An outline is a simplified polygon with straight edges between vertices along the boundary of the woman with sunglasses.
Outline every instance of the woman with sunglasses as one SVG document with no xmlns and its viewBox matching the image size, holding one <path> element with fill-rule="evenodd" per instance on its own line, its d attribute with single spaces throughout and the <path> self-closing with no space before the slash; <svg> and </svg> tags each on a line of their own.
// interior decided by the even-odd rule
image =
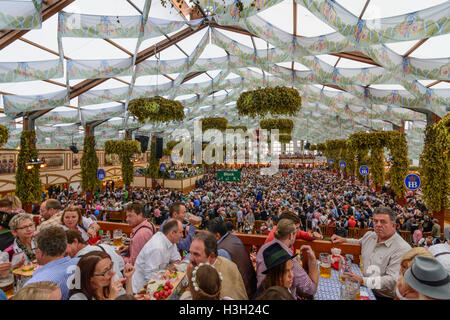
<svg viewBox="0 0 450 320">
<path fill-rule="evenodd" d="M 135 268 L 130 264 L 126 264 L 123 271 L 125 278 L 117 279 L 116 274 L 113 269 L 113 263 L 109 255 L 102 251 L 92 251 L 81 257 L 78 263 L 79 272 L 74 279 L 74 289 L 69 292 L 70 297 L 69 300 L 113 300 L 123 294 L 133 295 L 132 284 L 132 278 Z M 123 288 L 123 284 L 126 284 L 126 292 Z"/>
<path fill-rule="evenodd" d="M 19 267 L 23 265 L 27 265 L 34 261 L 36 258 L 35 254 L 36 244 L 34 240 L 35 230 L 35 224 L 33 220 L 33 216 L 31 214 L 23 213 L 19 213 L 14 216 L 9 223 L 10 229 L 14 237 L 14 242 L 12 246 L 12 253 L 17 254 L 23 252 L 24 255 L 21 261 L 13 267 Z M 7 248 L 5 251 L 9 251 Z"/>
</svg>

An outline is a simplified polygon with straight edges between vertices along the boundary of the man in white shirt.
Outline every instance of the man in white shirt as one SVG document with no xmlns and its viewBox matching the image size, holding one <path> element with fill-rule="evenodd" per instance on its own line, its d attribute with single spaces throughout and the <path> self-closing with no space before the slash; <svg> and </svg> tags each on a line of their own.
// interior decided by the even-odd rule
<svg viewBox="0 0 450 320">
<path fill-rule="evenodd" d="M 395 294 L 395 287 L 400 270 L 400 263 L 404 254 L 410 250 L 411 246 L 396 233 L 396 215 L 389 207 L 378 207 L 374 210 L 373 219 L 374 231 L 366 232 L 364 236 L 360 239 L 346 239 L 335 234 L 331 238 L 332 243 L 346 243 L 361 244 L 361 253 L 364 270 L 364 277 L 351 273 L 349 276 L 359 281 L 361 285 L 371 288 L 378 299 L 393 299 Z"/>
<path fill-rule="evenodd" d="M 135 265 L 136 270 L 133 276 L 133 288 L 134 292 L 139 291 L 158 271 L 167 269 L 173 267 L 173 263 L 181 261 L 181 257 L 176 247 L 183 235 L 183 227 L 180 221 L 175 219 L 170 219 L 163 226 L 161 232 L 157 232 L 153 236 L 144 246 L 140 252 L 136 260 Z"/>
</svg>

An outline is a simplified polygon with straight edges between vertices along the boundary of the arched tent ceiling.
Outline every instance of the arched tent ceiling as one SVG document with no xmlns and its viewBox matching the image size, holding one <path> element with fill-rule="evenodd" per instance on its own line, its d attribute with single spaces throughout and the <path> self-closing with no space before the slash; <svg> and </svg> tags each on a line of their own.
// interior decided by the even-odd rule
<svg viewBox="0 0 450 320">
<path fill-rule="evenodd" d="M 340 137 L 344 138 L 356 131 L 376 129 L 389 130 L 406 122 L 411 156 L 416 156 L 420 150 L 427 113 L 441 117 L 449 112 L 450 83 L 450 21 L 450 1 L 434 0 L 425 2 L 418 0 L 389 1 L 385 0 L 291 0 L 255 1 L 243 1 L 245 10 L 239 14 L 231 0 L 200 0 L 198 5 L 182 1 L 164 8 L 158 0 L 107 0 L 45 1 L 0 1 L 0 61 L 0 104 L 5 116 L 0 118 L 0 123 L 8 125 L 15 133 L 5 147 L 17 147 L 23 115 L 32 113 L 40 116 L 36 121 L 39 148 L 66 147 L 73 140 L 81 144 L 84 133 L 83 124 L 92 121 L 105 121 L 95 130 L 99 147 L 105 140 L 121 138 L 125 128 L 139 129 L 141 133 L 163 132 L 166 137 L 176 128 L 185 127 L 192 130 L 194 121 L 205 116 L 226 116 L 232 125 L 258 126 L 259 120 L 238 116 L 235 103 L 241 92 L 260 86 L 284 85 L 297 88 L 302 96 L 302 110 L 293 118 L 295 125 L 293 137 L 314 142 Z M 182 101 L 185 107 L 186 119 L 181 123 L 151 124 L 140 125 L 127 116 L 126 106 L 131 98 L 157 95 Z"/>
</svg>

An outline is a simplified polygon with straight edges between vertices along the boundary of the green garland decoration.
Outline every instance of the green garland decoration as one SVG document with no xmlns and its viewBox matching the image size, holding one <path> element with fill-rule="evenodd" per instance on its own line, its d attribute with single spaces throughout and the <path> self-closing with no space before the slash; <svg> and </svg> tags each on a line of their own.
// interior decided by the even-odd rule
<svg viewBox="0 0 450 320">
<path fill-rule="evenodd" d="M 293 137 L 289 134 L 280 134 L 279 137 L 279 142 L 282 143 L 286 144 L 291 142 L 292 138 Z"/>
<path fill-rule="evenodd" d="M 122 175 L 122 179 L 125 185 L 129 185 L 133 182 L 134 178 L 133 164 L 130 159 L 133 154 L 141 153 L 141 146 L 139 141 L 133 140 L 121 140 L 117 141 L 109 140 L 105 142 L 104 149 L 106 154 L 117 154 L 121 162 Z"/>
<path fill-rule="evenodd" d="M 243 92 L 240 96 L 237 101 L 236 107 L 240 116 L 249 116 L 254 117 L 261 116 L 265 116 L 270 113 L 272 115 L 284 115 L 295 116 L 301 107 L 301 98 L 298 90 L 292 88 L 276 86 L 278 87 L 273 87 L 259 88 L 255 90 Z"/>
<path fill-rule="evenodd" d="M 203 132 L 209 129 L 217 129 L 223 132 L 227 129 L 228 125 L 228 121 L 226 118 L 222 117 L 207 117 L 201 119 L 202 130 Z"/>
<path fill-rule="evenodd" d="M 38 151 L 35 146 L 36 138 L 35 131 L 22 131 L 20 141 L 20 150 L 17 162 L 17 168 L 15 176 L 16 185 L 15 194 L 24 204 L 28 204 L 41 201 L 42 185 L 40 177 L 40 171 L 39 166 L 35 165 L 31 170 L 26 169 L 26 164 L 32 159 L 38 158 Z"/>
<path fill-rule="evenodd" d="M 278 129 L 280 134 L 291 134 L 294 127 L 294 124 L 292 119 L 285 118 L 282 118 L 278 119 L 269 119 L 261 120 L 260 122 L 260 126 L 262 129 L 271 130 Z"/>
<path fill-rule="evenodd" d="M 84 145 L 83 152 L 81 160 L 81 186 L 82 190 L 92 192 L 96 190 L 100 187 L 100 182 L 97 177 L 97 174 L 99 163 L 96 151 L 95 150 L 95 136 L 86 136 L 84 139 Z"/>
<path fill-rule="evenodd" d="M 398 197 L 402 197 L 406 193 L 406 188 L 404 184 L 404 180 L 407 175 L 408 171 L 409 162 L 407 157 L 408 153 L 408 148 L 407 144 L 406 135 L 398 131 L 388 131 L 389 138 L 387 146 L 389 150 L 390 155 L 393 159 L 394 162 L 392 166 L 389 171 L 391 187 L 395 193 Z"/>
<path fill-rule="evenodd" d="M 9 136 L 9 132 L 7 127 L 3 125 L 0 125 L 0 146 L 4 145 L 8 140 Z"/>
<path fill-rule="evenodd" d="M 449 157 L 450 141 L 450 114 L 448 114 L 436 124 L 427 126 L 425 132 L 425 145 L 422 153 L 420 157 L 421 168 L 420 172 L 422 179 L 422 184 L 423 196 L 426 202 L 428 209 L 438 212 L 449 207 L 448 195 L 450 192 L 450 161 Z"/>
<path fill-rule="evenodd" d="M 247 127 L 242 125 L 243 126 L 228 126 L 227 129 L 236 130 L 242 129 L 244 132 L 244 134 L 247 130 Z"/>
<path fill-rule="evenodd" d="M 150 145 L 150 151 L 148 168 L 147 173 L 148 171 L 148 177 L 153 179 L 157 179 L 159 176 L 159 159 L 156 159 L 156 142 L 152 141 Z"/>
<path fill-rule="evenodd" d="M 181 102 L 173 100 L 166 99 L 159 96 L 148 98 L 139 98 L 131 100 L 128 106 L 128 110 L 132 116 L 136 117 L 140 123 L 144 123 L 148 120 L 151 122 L 160 122 L 177 121 L 181 121 L 185 118 L 184 112 L 184 108 Z"/>
</svg>

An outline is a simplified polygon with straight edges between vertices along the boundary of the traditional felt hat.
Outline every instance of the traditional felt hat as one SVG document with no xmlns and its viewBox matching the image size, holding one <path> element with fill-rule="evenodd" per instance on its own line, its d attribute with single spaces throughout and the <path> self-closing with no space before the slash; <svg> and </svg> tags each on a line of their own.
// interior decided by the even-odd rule
<svg viewBox="0 0 450 320">
<path fill-rule="evenodd" d="M 423 256 L 416 256 L 412 267 L 407 270 L 404 275 L 405 280 L 411 288 L 424 295 L 431 298 L 445 300 L 450 299 L 450 276 L 441 263 L 437 259 Z"/>
<path fill-rule="evenodd" d="M 265 249 L 263 253 L 263 256 L 266 267 L 266 270 L 261 273 L 266 274 L 272 269 L 277 266 L 282 264 L 288 260 L 296 257 L 298 255 L 296 254 L 291 256 L 280 244 L 276 242 Z"/>
</svg>

